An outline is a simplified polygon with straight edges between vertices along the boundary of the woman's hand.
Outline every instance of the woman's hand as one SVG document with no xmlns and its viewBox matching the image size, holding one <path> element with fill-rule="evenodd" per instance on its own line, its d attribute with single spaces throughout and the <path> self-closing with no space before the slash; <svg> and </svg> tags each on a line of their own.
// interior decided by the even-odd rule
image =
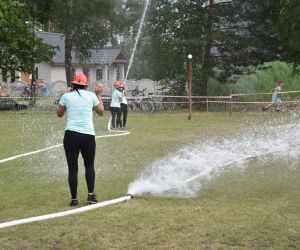
<svg viewBox="0 0 300 250">
<path fill-rule="evenodd" d="M 95 88 L 95 92 L 96 96 L 101 97 L 103 92 L 103 85 L 100 81 L 97 86 Z"/>
</svg>

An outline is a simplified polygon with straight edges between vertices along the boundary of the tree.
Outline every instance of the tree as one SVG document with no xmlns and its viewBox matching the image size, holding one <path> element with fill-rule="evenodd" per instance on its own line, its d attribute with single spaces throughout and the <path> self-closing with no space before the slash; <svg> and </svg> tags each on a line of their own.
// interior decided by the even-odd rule
<svg viewBox="0 0 300 250">
<path fill-rule="evenodd" d="M 268 61 L 278 60 L 280 57 L 280 44 L 277 33 L 273 28 L 271 17 L 271 14 L 274 7 L 268 0 L 264 1 L 254 0 L 249 1 L 235 0 L 222 4 L 218 4 L 215 8 L 216 15 L 219 20 L 215 29 L 214 35 L 215 39 L 215 47 L 217 48 L 218 54 L 215 60 L 221 72 L 218 79 L 222 82 L 227 82 L 230 77 L 235 74 L 252 73 L 247 71 L 250 64 L 256 66 Z"/>
<path fill-rule="evenodd" d="M 212 33 L 213 33 L 214 11 L 214 0 L 209 0 L 208 7 L 207 23 L 206 27 L 205 44 L 203 59 L 203 63 L 202 68 L 200 85 L 201 85 L 200 93 L 203 95 L 207 95 L 207 91 L 209 78 L 209 72 L 211 68 L 210 62 L 211 60 L 211 52 L 213 40 Z"/>
<path fill-rule="evenodd" d="M 233 75 L 249 73 L 248 65 L 257 65 L 280 58 L 281 54 L 277 31 L 273 28 L 272 16 L 278 4 L 272 5 L 272 0 L 261 1 L 257 0 L 229 0 L 225 1 L 211 0 L 186 0 L 182 1 L 164 0 L 152 0 L 151 5 L 151 10 L 148 22 L 149 30 L 147 39 L 142 39 L 147 47 L 142 47 L 143 51 L 149 51 L 143 55 L 147 56 L 147 60 L 139 60 L 146 63 L 151 69 L 152 75 L 155 80 L 162 80 L 173 83 L 174 87 L 182 85 L 186 75 L 186 55 L 189 53 L 193 54 L 193 94 L 207 95 L 209 79 L 215 75 L 213 68 L 218 68 L 218 79 L 221 84 L 229 81 Z"/>
<path fill-rule="evenodd" d="M 204 25 L 206 18 L 203 6 L 206 0 L 189 0 L 181 1 L 159 0 L 152 0 L 147 25 L 147 29 L 144 33 L 149 37 L 142 39 L 144 53 L 143 57 L 147 57 L 147 60 L 138 58 L 139 62 L 144 62 L 144 68 L 150 68 L 149 75 L 152 79 L 163 82 L 171 88 L 174 94 L 182 94 L 185 90 L 187 71 L 187 56 L 190 52 L 193 56 L 194 66 L 194 82 L 198 82 L 193 87 L 193 93 L 200 93 L 200 88 L 199 79 L 201 68 L 201 63 L 203 59 L 203 52 L 205 28 Z"/>
<path fill-rule="evenodd" d="M 36 38 L 33 34 L 33 19 L 25 6 L 16 1 L 6 0 L 1 0 L 0 3 L 0 68 L 3 76 L 10 72 L 14 73 L 16 71 L 31 73 L 35 64 L 44 61 L 49 61 L 52 55 L 51 48 L 50 46 L 43 44 L 41 40 Z"/>
<path fill-rule="evenodd" d="M 72 75 L 71 70 L 71 61 L 72 59 L 71 52 L 75 51 L 78 58 L 83 62 L 90 54 L 90 50 L 103 46 L 108 40 L 108 30 L 109 24 L 107 18 L 111 14 L 112 0 L 88 0 L 90 1 L 82 0 L 53 0 L 50 18 L 54 21 L 54 22 L 59 32 L 64 33 L 65 43 L 65 61 L 66 77 L 68 84 L 71 82 Z"/>
<path fill-rule="evenodd" d="M 269 0 L 273 6 L 277 6 L 272 13 L 272 16 L 275 28 L 279 35 L 279 37 L 283 51 L 282 51 L 284 56 L 286 60 L 295 64 L 295 66 L 300 64 L 300 15 L 299 16 L 300 10 L 300 2 L 296 0 L 281 0 L 277 1 L 273 0 Z"/>
</svg>

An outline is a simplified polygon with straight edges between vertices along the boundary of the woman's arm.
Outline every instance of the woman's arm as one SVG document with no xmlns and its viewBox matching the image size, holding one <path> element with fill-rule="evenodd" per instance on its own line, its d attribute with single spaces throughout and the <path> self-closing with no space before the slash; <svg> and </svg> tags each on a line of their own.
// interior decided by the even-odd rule
<svg viewBox="0 0 300 250">
<path fill-rule="evenodd" d="M 100 83 L 96 86 L 95 91 L 95 93 L 99 101 L 99 104 L 92 109 L 100 116 L 103 116 L 104 111 L 104 107 L 102 99 L 103 86 L 101 82 L 98 82 Z"/>
<path fill-rule="evenodd" d="M 58 106 L 56 110 L 57 115 L 58 117 L 62 117 L 65 113 L 66 109 L 65 106 L 59 105 Z"/>
<path fill-rule="evenodd" d="M 59 104 L 56 110 L 57 116 L 60 117 L 64 116 L 66 109 L 66 107 Z M 66 93 L 71 92 L 71 87 L 69 87 L 66 89 Z M 63 95 L 59 98 L 61 99 Z"/>
</svg>

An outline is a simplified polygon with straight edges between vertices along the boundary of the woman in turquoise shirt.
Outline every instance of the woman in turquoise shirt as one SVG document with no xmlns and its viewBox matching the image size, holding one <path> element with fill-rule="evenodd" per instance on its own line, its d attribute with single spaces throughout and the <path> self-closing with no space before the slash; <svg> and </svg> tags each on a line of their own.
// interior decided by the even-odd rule
<svg viewBox="0 0 300 250">
<path fill-rule="evenodd" d="M 115 89 L 112 95 L 110 106 L 110 107 L 112 119 L 111 125 L 112 123 L 112 129 L 120 128 L 121 126 L 121 104 L 123 96 L 123 93 L 121 89 L 120 90 L 121 84 L 119 81 L 116 81 L 114 85 Z"/>
<path fill-rule="evenodd" d="M 74 76 L 72 83 L 72 91 L 65 93 L 61 98 L 57 110 L 58 117 L 62 117 L 66 112 L 67 118 L 67 123 L 63 143 L 69 171 L 68 179 L 71 195 L 71 199 L 70 206 L 74 206 L 78 205 L 77 191 L 78 181 L 78 157 L 80 152 L 84 161 L 85 171 L 85 175 L 88 191 L 87 204 L 93 204 L 98 202 L 94 191 L 95 177 L 94 162 L 96 147 L 94 126 L 93 123 L 93 109 L 99 116 L 103 116 L 104 108 L 101 98 L 103 87 L 101 83 L 95 88 L 95 93 L 87 90 L 88 84 L 87 78 L 82 72 Z"/>
</svg>

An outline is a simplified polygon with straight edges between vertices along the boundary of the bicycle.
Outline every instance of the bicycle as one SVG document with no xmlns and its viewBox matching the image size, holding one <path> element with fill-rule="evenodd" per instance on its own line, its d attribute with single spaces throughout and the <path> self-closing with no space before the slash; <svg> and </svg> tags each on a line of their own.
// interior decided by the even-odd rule
<svg viewBox="0 0 300 250">
<path fill-rule="evenodd" d="M 138 85 L 136 88 L 132 90 L 128 90 L 129 94 L 130 92 L 133 98 L 128 97 L 128 109 L 131 111 L 136 111 L 140 110 L 144 112 L 149 113 L 153 112 L 155 108 L 155 104 L 151 98 L 147 97 L 146 98 L 145 91 L 148 89 L 146 88 L 142 89 L 144 90 L 139 90 L 139 89 Z"/>
<path fill-rule="evenodd" d="M 175 108 L 175 103 L 172 99 L 172 97 L 167 97 L 168 93 L 164 91 L 166 88 L 167 87 L 163 87 L 156 90 L 162 92 L 160 93 L 159 93 L 155 96 L 151 97 L 151 98 L 153 101 L 155 106 L 155 110 L 159 110 L 162 107 L 163 110 L 169 111 L 173 111 Z"/>
<path fill-rule="evenodd" d="M 155 89 L 161 92 L 160 93 L 161 97 L 158 100 L 157 105 L 158 107 L 160 102 L 164 110 L 169 111 L 173 111 L 175 108 L 175 101 L 174 103 L 173 98 L 168 96 L 170 94 L 166 91 L 163 91 L 167 88 L 166 87 L 162 87 L 158 89 Z"/>
</svg>

